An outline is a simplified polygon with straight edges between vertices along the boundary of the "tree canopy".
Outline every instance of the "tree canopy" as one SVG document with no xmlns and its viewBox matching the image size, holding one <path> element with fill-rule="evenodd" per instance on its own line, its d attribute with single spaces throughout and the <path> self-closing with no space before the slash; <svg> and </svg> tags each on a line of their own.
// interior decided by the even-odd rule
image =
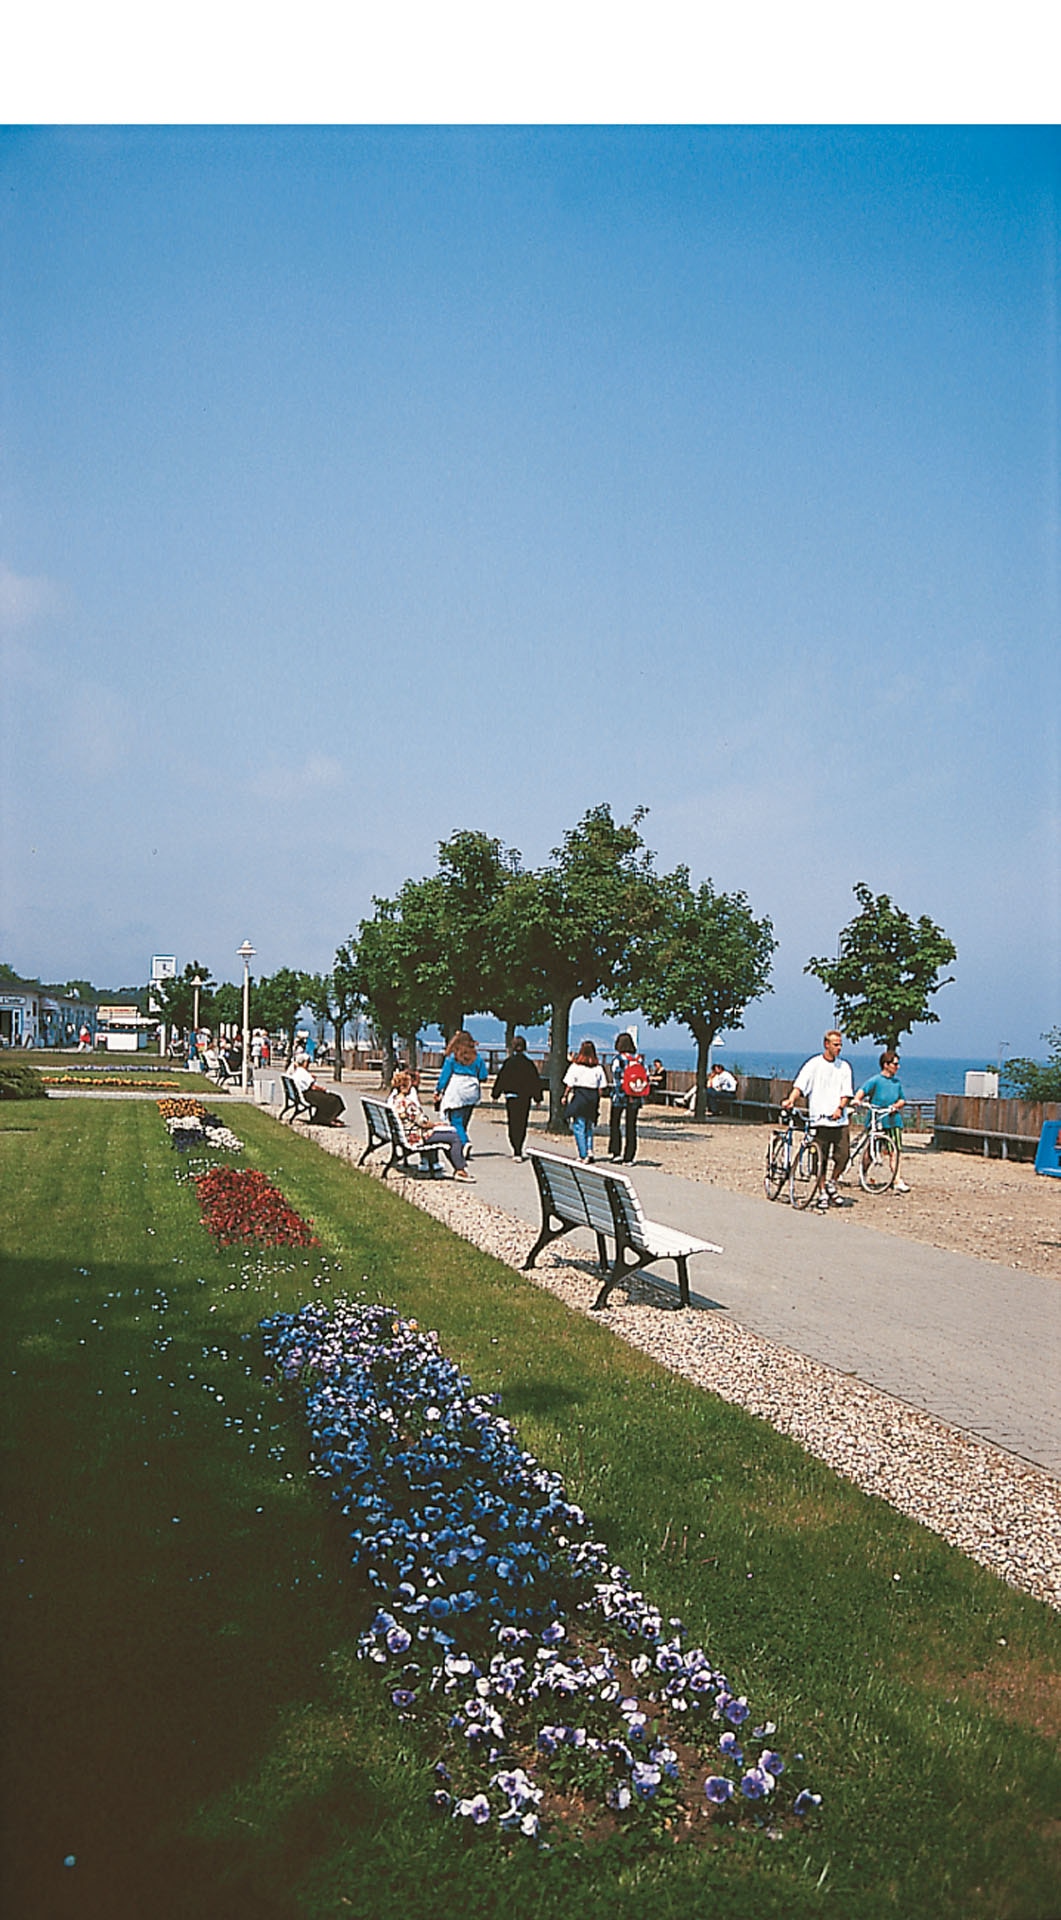
<svg viewBox="0 0 1061 1920">
<path fill-rule="evenodd" d="M 540 1003 L 550 1008 L 550 1126 L 559 1126 L 563 1076 L 567 1065 L 570 1016 L 574 1001 L 609 989 L 636 938 L 648 932 L 660 907 L 652 861 L 639 830 L 645 811 L 637 808 L 629 824 L 616 823 L 607 804 L 591 808 L 565 836 L 546 868 L 514 875 L 505 894 L 506 952 L 522 954 L 527 980 L 538 985 Z"/>
<path fill-rule="evenodd" d="M 885 894 L 875 896 L 863 881 L 853 887 L 860 911 L 840 933 L 836 959 L 811 958 L 803 970 L 818 976 L 834 1000 L 837 1022 L 851 1041 L 870 1039 L 883 1046 L 897 1048 L 901 1034 L 918 1024 L 938 1022 L 938 1014 L 929 1007 L 929 998 L 952 980 L 937 978 L 942 968 L 957 960 L 957 950 L 943 930 L 924 914 L 915 922 Z"/>
<path fill-rule="evenodd" d="M 1005 1087 L 1018 1097 L 1033 1101 L 1052 1102 L 1061 1101 L 1061 1026 L 1056 1026 L 1041 1036 L 1048 1044 L 1048 1059 L 1044 1064 L 1027 1057 L 1016 1056 L 1007 1062 L 1002 1070 Z"/>
<path fill-rule="evenodd" d="M 696 1119 L 706 1117 L 706 1081 L 711 1046 L 719 1034 L 741 1027 L 747 1005 L 771 990 L 768 977 L 777 944 L 769 918 L 755 919 L 744 892 L 716 892 L 709 879 L 694 890 L 684 865 L 659 880 L 659 917 L 635 943 L 616 981 L 623 1005 L 637 1005 L 655 1025 L 676 1019 L 689 1028 L 697 1044 Z"/>
</svg>

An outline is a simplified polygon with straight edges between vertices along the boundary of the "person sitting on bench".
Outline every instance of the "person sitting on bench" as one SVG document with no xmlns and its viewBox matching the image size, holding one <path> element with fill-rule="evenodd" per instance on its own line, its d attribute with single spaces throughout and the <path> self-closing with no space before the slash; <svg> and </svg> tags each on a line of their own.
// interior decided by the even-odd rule
<svg viewBox="0 0 1061 1920">
<path fill-rule="evenodd" d="M 311 1123 L 341 1127 L 344 1123 L 340 1117 L 344 1111 L 345 1103 L 337 1093 L 327 1090 L 316 1082 L 307 1064 L 305 1053 L 298 1053 L 289 1076 L 311 1110 Z"/>
<path fill-rule="evenodd" d="M 410 1145 L 424 1148 L 437 1147 L 445 1151 L 454 1169 L 454 1178 L 473 1183 L 474 1177 L 466 1170 L 464 1144 L 457 1129 L 450 1125 L 435 1122 L 424 1110 L 414 1085 L 412 1073 L 406 1068 L 396 1070 L 392 1078 L 392 1089 L 387 1102 L 401 1121 Z"/>
</svg>

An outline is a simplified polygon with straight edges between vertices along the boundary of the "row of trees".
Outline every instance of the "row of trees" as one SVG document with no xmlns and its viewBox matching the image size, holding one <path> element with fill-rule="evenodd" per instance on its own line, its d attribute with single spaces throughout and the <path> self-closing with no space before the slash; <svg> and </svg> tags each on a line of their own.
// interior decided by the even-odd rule
<svg viewBox="0 0 1061 1920">
<path fill-rule="evenodd" d="M 414 1059 L 417 1032 L 430 1023 L 451 1034 L 472 1013 L 492 1014 L 504 1023 L 509 1044 L 517 1025 L 550 1024 L 550 1122 L 558 1125 L 572 1008 L 577 999 L 603 998 L 609 1014 L 636 1007 L 656 1026 L 674 1019 L 689 1028 L 697 1049 L 696 1116 L 705 1117 L 708 1056 L 718 1034 L 740 1029 L 747 1007 L 767 992 L 776 943 L 770 918 L 755 916 L 744 892 L 718 892 L 709 880 L 694 887 L 687 866 L 660 875 L 640 833 L 644 809 L 622 824 L 603 804 L 588 811 L 541 868 L 524 869 L 519 852 L 480 832 L 460 831 L 439 845 L 437 873 L 405 882 L 393 898 L 374 898 L 374 912 L 338 951 L 333 972 L 321 980 L 313 1011 L 340 1031 L 355 1009 L 368 1011 L 391 1071 L 399 1036 Z M 858 883 L 859 912 L 840 936 L 836 961 L 814 958 L 806 964 L 831 993 L 847 1035 L 893 1046 L 915 1023 L 936 1021 L 928 1000 L 946 982 L 937 976 L 957 955 L 945 933 L 924 915 L 916 923 L 889 899 Z"/>
<path fill-rule="evenodd" d="M 771 920 L 754 914 L 744 892 L 717 892 L 710 880 L 694 886 L 687 866 L 661 875 L 641 833 L 644 809 L 618 823 L 606 804 L 588 810 L 540 868 L 525 868 L 518 851 L 479 831 L 461 830 L 439 845 L 436 873 L 404 883 L 392 898 L 374 897 L 372 913 L 340 947 L 328 975 L 284 970 L 252 984 L 251 1023 L 290 1034 L 304 1006 L 335 1033 L 336 1077 L 340 1077 L 342 1039 L 353 1018 L 367 1013 L 383 1052 L 386 1075 L 393 1071 L 400 1041 L 414 1061 L 419 1031 L 433 1024 L 449 1035 L 474 1014 L 491 1014 L 504 1024 L 509 1046 L 517 1027 L 550 1023 L 550 1123 L 559 1124 L 562 1084 L 568 1058 L 570 1016 L 576 1000 L 602 998 L 609 1014 L 638 1007 L 654 1026 L 674 1020 L 688 1027 L 697 1047 L 696 1116 L 704 1118 L 710 1048 L 719 1034 L 740 1029 L 747 1007 L 768 992 L 775 941 Z M 833 997 L 838 1022 L 849 1037 L 892 1046 L 916 1024 L 938 1020 L 928 1001 L 945 983 L 940 971 L 957 957 L 952 941 L 926 916 L 915 922 L 889 899 L 857 884 L 858 913 L 839 936 L 836 959 L 812 958 L 806 965 Z M 241 987 L 214 983 L 201 963 L 191 962 L 179 978 L 156 989 L 163 1013 L 175 1026 L 191 1026 L 196 974 L 201 978 L 200 1019 L 210 1025 L 242 1019 Z"/>
<path fill-rule="evenodd" d="M 717 893 L 709 881 L 694 889 L 686 867 L 660 876 L 641 835 L 642 809 L 624 824 L 603 804 L 588 811 L 541 868 L 525 868 L 518 851 L 481 832 L 461 830 L 439 845 L 437 873 L 405 882 L 393 898 L 374 898 L 374 912 L 339 950 L 331 977 L 330 1019 L 338 1032 L 344 1009 L 366 1009 L 391 1069 L 400 1038 L 413 1058 L 418 1032 L 427 1024 L 451 1033 L 473 1014 L 491 1014 L 504 1024 L 509 1045 L 517 1027 L 550 1023 L 550 1120 L 558 1125 L 572 1009 L 576 1000 L 603 997 L 610 1013 L 637 1006 L 656 1025 L 675 1018 L 688 1026 L 698 1046 L 697 1112 L 704 1115 L 709 1047 L 719 1033 L 739 1027 L 748 1004 L 767 991 L 775 940 L 769 918 L 756 918 L 744 893 Z"/>
<path fill-rule="evenodd" d="M 153 1008 L 171 1026 L 187 1033 L 195 1020 L 196 995 L 195 980 L 199 979 L 198 1014 L 200 1025 L 214 1029 L 222 1025 L 241 1026 L 243 1014 L 243 984 L 215 981 L 204 964 L 193 960 L 175 978 L 152 985 L 150 992 Z M 273 1033 L 293 1034 L 302 1006 L 314 1006 L 309 994 L 319 977 L 284 967 L 271 976 L 251 981 L 250 1018 L 252 1027 L 262 1027 Z"/>
</svg>

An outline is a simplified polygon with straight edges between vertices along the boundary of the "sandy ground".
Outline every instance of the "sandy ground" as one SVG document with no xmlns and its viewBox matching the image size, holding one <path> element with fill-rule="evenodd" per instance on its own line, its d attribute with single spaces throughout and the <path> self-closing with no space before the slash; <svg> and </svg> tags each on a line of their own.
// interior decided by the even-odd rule
<svg viewBox="0 0 1061 1920">
<path fill-rule="evenodd" d="M 930 1135 L 907 1135 L 902 1162 L 903 1175 L 912 1190 L 909 1194 L 865 1195 L 855 1176 L 846 1179 L 841 1189 L 852 1205 L 832 1217 L 839 1231 L 850 1222 L 945 1249 L 975 1256 L 1061 1280 L 1061 1181 L 1035 1174 L 1032 1165 L 932 1149 Z M 763 1197 L 763 1170 L 770 1128 L 717 1120 L 700 1126 L 649 1107 L 641 1114 L 639 1160 L 645 1164 L 751 1196 Z M 607 1143 L 606 1130 L 597 1134 L 598 1156 Z"/>
</svg>

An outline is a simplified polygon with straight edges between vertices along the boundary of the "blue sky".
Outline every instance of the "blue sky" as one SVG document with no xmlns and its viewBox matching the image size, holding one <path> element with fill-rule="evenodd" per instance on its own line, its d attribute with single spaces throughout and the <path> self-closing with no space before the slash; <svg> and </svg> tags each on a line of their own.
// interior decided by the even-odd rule
<svg viewBox="0 0 1061 1920">
<path fill-rule="evenodd" d="M 1057 251 L 1059 134 L 1033 128 L 425 128 L 17 128 L 0 135 L 0 616 L 4 636 L 0 955 L 27 972 L 118 984 L 144 978 L 154 951 L 237 977 L 236 946 L 249 934 L 261 968 L 323 967 L 378 894 L 432 869 L 437 841 L 459 827 L 484 828 L 539 863 L 589 805 L 650 808 L 644 831 L 660 862 L 746 893 L 778 931 L 774 994 L 748 1015 L 747 1046 L 797 1048 L 816 1039 L 828 1007 L 804 960 L 832 948 L 860 880 L 942 923 L 960 949 L 956 976 L 915 1045 L 930 1053 L 1029 1051 L 1060 1016 Z"/>
</svg>

